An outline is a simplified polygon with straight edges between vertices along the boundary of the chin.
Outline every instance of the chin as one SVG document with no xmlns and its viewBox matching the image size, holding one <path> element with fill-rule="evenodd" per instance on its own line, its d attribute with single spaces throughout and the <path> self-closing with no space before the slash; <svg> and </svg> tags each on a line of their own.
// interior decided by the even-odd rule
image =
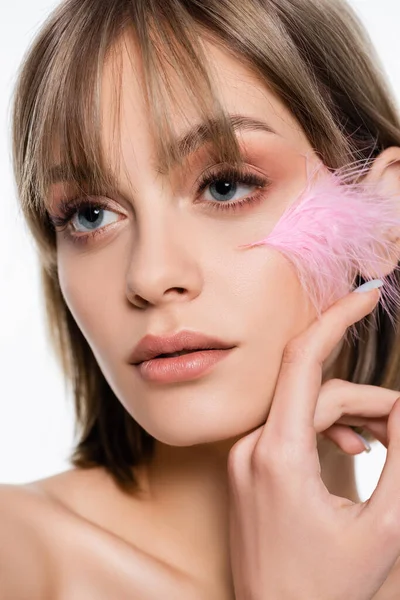
<svg viewBox="0 0 400 600">
<path fill-rule="evenodd" d="M 235 441 L 249 432 L 255 429 L 264 423 L 265 419 L 258 422 L 251 421 L 247 422 L 237 414 L 234 423 L 231 415 L 223 422 L 220 418 L 218 421 L 205 418 L 201 419 L 175 419 L 171 422 L 164 420 L 160 423 L 150 422 L 152 423 L 140 423 L 145 430 L 159 442 L 170 446 L 183 447 L 187 447 L 196 445 L 213 444 L 225 441 L 231 440 Z"/>
</svg>

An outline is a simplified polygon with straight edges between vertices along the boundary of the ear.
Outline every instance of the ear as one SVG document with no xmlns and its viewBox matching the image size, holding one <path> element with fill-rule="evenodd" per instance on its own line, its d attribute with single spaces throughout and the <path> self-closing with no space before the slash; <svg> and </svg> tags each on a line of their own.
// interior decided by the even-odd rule
<svg viewBox="0 0 400 600">
<path fill-rule="evenodd" d="M 380 191 L 392 195 L 398 196 L 399 200 L 399 223 L 400 221 L 400 147 L 394 146 L 384 149 L 375 159 L 367 174 L 363 179 L 364 182 L 377 184 Z M 400 229 L 396 230 L 391 230 L 388 235 L 388 239 L 394 243 L 393 252 L 387 257 L 385 257 L 385 263 L 381 265 L 383 272 L 380 274 L 387 275 L 394 270 L 400 259 Z"/>
<path fill-rule="evenodd" d="M 395 146 L 384 149 L 374 160 L 364 180 L 367 181 L 378 183 L 380 188 L 382 185 L 383 190 L 395 194 L 400 193 L 400 147 Z"/>
</svg>

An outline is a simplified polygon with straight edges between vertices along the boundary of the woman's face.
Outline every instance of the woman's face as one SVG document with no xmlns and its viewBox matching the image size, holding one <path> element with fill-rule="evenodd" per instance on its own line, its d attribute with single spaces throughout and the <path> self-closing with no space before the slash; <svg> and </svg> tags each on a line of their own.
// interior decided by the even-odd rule
<svg viewBox="0 0 400 600">
<path fill-rule="evenodd" d="M 102 91 L 103 122 L 102 143 L 107 156 L 112 157 L 116 134 L 120 135 L 120 166 L 116 167 L 120 195 L 110 198 L 113 208 L 101 211 L 97 219 L 88 221 L 86 210 L 73 216 L 70 233 L 81 239 L 95 229 L 102 231 L 85 245 L 75 244 L 57 232 L 59 278 L 63 295 L 113 391 L 135 420 L 155 438 L 171 446 L 188 446 L 237 437 L 265 422 L 272 400 L 285 345 L 311 322 L 315 316 L 290 265 L 282 255 L 265 246 L 238 250 L 239 245 L 258 241 L 271 231 L 287 206 L 294 201 L 306 183 L 305 153 L 313 161 L 316 156 L 295 118 L 271 92 L 262 87 L 245 67 L 209 42 L 204 42 L 218 78 L 216 89 L 228 113 L 242 115 L 263 121 L 275 132 L 246 130 L 237 130 L 239 142 L 246 154 L 246 169 L 269 184 L 256 203 L 247 202 L 233 210 L 212 209 L 217 204 L 232 204 L 259 192 L 255 185 L 238 183 L 226 200 L 221 197 L 221 187 L 210 184 L 198 195 L 199 177 L 214 166 L 204 146 L 187 158 L 185 163 L 167 175 L 157 172 L 147 112 L 141 93 L 140 79 L 132 74 L 135 51 L 131 41 L 123 48 L 122 95 L 120 129 L 116 130 L 110 107 L 114 101 L 113 91 L 117 85 L 107 62 Z M 187 329 L 218 337 L 237 347 L 205 375 L 185 382 L 162 384 L 145 381 L 127 357 L 145 334 L 164 335 Z M 183 88 L 179 96 L 185 108 L 185 120 L 178 111 L 174 116 L 178 133 L 182 134 L 199 121 Z M 65 183 L 53 186 L 51 198 L 56 215 L 58 199 Z"/>
</svg>

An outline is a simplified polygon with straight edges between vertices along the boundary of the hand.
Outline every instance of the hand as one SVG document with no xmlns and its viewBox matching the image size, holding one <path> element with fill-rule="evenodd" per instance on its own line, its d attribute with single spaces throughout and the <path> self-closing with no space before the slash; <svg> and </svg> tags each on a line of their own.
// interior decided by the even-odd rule
<svg viewBox="0 0 400 600">
<path fill-rule="evenodd" d="M 321 478 L 315 426 L 316 409 L 321 386 L 322 364 L 350 325 L 360 320 L 373 310 L 379 298 L 377 289 L 363 293 L 350 293 L 332 306 L 304 332 L 292 340 L 285 349 L 273 400 L 267 422 L 235 443 L 228 458 L 230 546 L 236 600 L 370 600 L 383 584 L 400 554 L 400 397 L 393 405 L 387 424 L 388 450 L 385 464 L 377 487 L 369 500 L 358 503 L 330 494 Z"/>
</svg>

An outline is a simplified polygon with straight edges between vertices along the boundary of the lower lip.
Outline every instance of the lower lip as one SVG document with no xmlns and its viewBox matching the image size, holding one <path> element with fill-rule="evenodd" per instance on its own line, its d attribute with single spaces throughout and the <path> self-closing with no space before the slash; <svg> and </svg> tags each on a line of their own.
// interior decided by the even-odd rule
<svg viewBox="0 0 400 600">
<path fill-rule="evenodd" d="M 209 371 L 214 365 L 228 355 L 234 348 L 227 349 L 203 350 L 185 354 L 180 356 L 152 359 L 136 365 L 143 379 L 153 382 L 162 383 L 169 383 L 186 381 L 198 378 Z"/>
</svg>

